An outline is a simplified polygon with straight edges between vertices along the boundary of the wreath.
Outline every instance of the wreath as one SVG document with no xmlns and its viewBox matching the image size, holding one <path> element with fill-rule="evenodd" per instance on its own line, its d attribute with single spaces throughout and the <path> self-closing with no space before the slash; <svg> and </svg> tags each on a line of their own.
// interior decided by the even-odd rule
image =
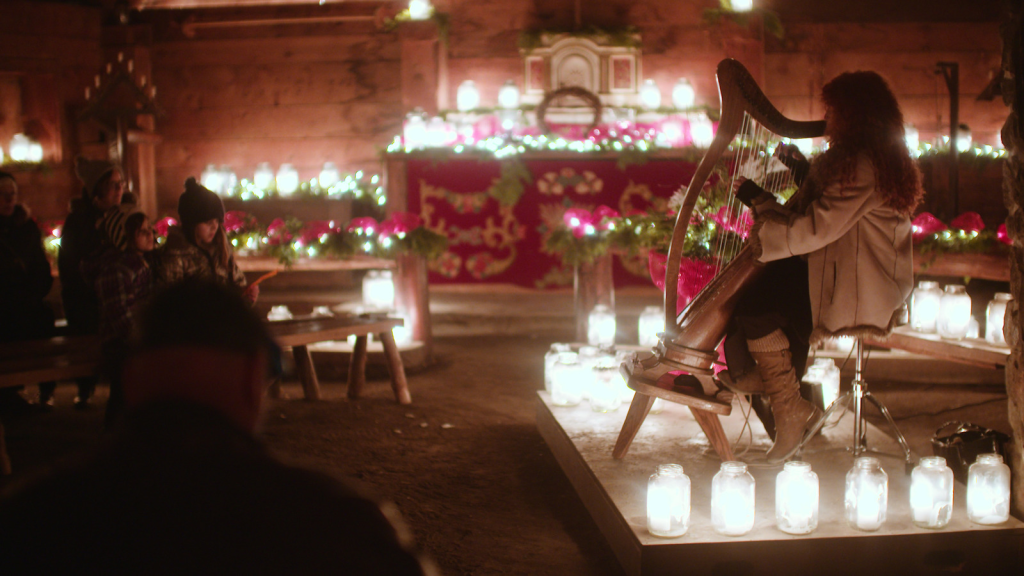
<svg viewBox="0 0 1024 576">
<path fill-rule="evenodd" d="M 589 107 L 593 110 L 594 115 L 593 119 L 586 132 L 589 133 L 597 127 L 601 119 L 603 106 L 598 96 L 592 92 L 584 88 L 576 86 L 565 87 L 546 93 L 544 98 L 538 106 L 536 110 L 536 116 L 538 125 L 544 134 L 550 134 L 552 131 L 545 119 L 548 108 L 554 100 L 564 96 L 569 96 L 579 98 L 585 101 Z"/>
</svg>

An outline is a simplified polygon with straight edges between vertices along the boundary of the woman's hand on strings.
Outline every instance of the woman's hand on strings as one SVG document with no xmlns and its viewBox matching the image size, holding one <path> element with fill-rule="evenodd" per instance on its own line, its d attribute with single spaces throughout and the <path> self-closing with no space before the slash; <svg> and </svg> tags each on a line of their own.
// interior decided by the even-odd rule
<svg viewBox="0 0 1024 576">
<path fill-rule="evenodd" d="M 796 145 L 790 144 L 780 144 L 775 151 L 775 155 L 783 164 L 792 169 L 795 164 L 808 162 L 806 158 Z"/>
</svg>

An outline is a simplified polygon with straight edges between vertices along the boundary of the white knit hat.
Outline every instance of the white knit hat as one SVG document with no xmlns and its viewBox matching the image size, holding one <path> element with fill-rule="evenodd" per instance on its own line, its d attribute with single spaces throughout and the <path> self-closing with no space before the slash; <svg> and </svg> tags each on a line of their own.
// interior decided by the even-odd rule
<svg viewBox="0 0 1024 576">
<path fill-rule="evenodd" d="M 125 224 L 130 217 L 135 214 L 143 214 L 137 205 L 133 204 L 121 204 L 107 210 L 101 219 L 98 226 L 101 231 L 106 237 L 111 244 L 121 251 L 125 251 L 128 247 L 129 240 L 126 233 Z"/>
</svg>

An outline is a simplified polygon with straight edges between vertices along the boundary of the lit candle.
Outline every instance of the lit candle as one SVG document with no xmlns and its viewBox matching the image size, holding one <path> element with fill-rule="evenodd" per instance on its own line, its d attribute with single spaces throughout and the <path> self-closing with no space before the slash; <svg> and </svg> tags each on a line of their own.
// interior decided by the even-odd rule
<svg viewBox="0 0 1024 576">
<path fill-rule="evenodd" d="M 712 497 L 711 504 L 713 529 L 720 534 L 731 536 L 740 536 L 749 532 L 753 527 L 755 516 L 754 504 L 755 488 L 755 480 L 747 471 L 747 464 L 740 462 L 729 461 L 721 463 L 720 471 L 712 479 Z"/>
<path fill-rule="evenodd" d="M 980 454 L 975 463 L 970 466 L 968 474 L 967 493 L 968 518 L 973 522 L 985 525 L 992 525 L 1004 523 L 1009 520 L 1011 474 L 1008 466 L 1004 463 L 1001 454 Z"/>
<path fill-rule="evenodd" d="M 1008 303 L 1011 299 L 1010 293 L 995 293 L 993 300 L 988 304 L 986 312 L 986 331 L 985 340 L 993 344 L 1005 346 L 1006 342 L 1003 332 L 1004 320 Z"/>
<path fill-rule="evenodd" d="M 911 308 L 911 328 L 920 332 L 933 333 L 936 329 L 936 324 L 939 312 L 942 293 L 937 282 L 931 281 L 921 281 L 912 293 Z"/>
<path fill-rule="evenodd" d="M 869 457 L 860 457 L 855 460 L 854 467 L 847 473 L 844 503 L 846 520 L 852 527 L 866 531 L 878 530 L 885 522 L 887 507 L 887 476 L 881 467 L 878 459 Z"/>
<path fill-rule="evenodd" d="M 812 471 L 809 463 L 796 461 L 785 462 L 784 469 L 777 475 L 776 492 L 776 522 L 781 531 L 793 534 L 806 534 L 811 532 L 817 527 L 819 487 L 817 475 Z"/>
<path fill-rule="evenodd" d="M 947 285 L 940 301 L 940 308 L 937 323 L 937 330 L 940 336 L 944 338 L 958 340 L 963 339 L 967 333 L 971 316 L 971 299 L 962 285 Z"/>
<path fill-rule="evenodd" d="M 588 316 L 588 329 L 587 331 L 588 343 L 595 346 L 614 346 L 616 330 L 616 322 L 615 315 L 608 306 L 599 303 Z"/>
<path fill-rule="evenodd" d="M 951 519 L 953 502 L 953 474 L 951 469 L 947 466 L 944 458 L 935 456 L 921 458 L 919 465 L 914 468 L 911 477 L 910 502 L 912 512 L 913 522 L 920 527 L 936 529 L 946 526 Z"/>
<path fill-rule="evenodd" d="M 647 497 L 647 521 L 648 531 L 653 535 L 661 537 L 680 537 L 688 530 L 691 504 L 691 491 L 690 480 L 679 464 L 664 464 L 658 466 L 657 471 L 649 478 Z"/>
<path fill-rule="evenodd" d="M 656 306 L 649 306 L 644 309 L 639 318 L 638 324 L 639 344 L 642 346 L 656 346 L 659 340 L 658 333 L 664 332 L 664 315 L 660 307 Z"/>
</svg>

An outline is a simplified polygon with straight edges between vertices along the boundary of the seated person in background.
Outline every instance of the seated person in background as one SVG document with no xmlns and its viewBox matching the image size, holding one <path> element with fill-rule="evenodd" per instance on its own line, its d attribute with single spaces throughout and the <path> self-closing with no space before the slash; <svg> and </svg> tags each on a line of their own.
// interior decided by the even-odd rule
<svg viewBox="0 0 1024 576">
<path fill-rule="evenodd" d="M 158 252 L 158 284 L 166 285 L 190 278 L 202 278 L 237 288 L 248 301 L 255 303 L 259 290 L 258 285 L 246 286 L 246 279 L 235 261 L 233 251 L 227 239 L 223 224 L 225 212 L 221 198 L 189 177 L 185 183 L 185 190 L 179 198 L 178 209 L 181 226 L 170 228 L 166 242 Z"/>
<path fill-rule="evenodd" d="M 393 505 L 381 507 L 327 475 L 290 467 L 276 461 L 253 435 L 259 420 L 269 366 L 277 351 L 261 321 L 239 295 L 213 283 L 194 280 L 177 284 L 154 296 L 140 318 L 137 347 L 123 369 L 127 412 L 116 432 L 96 454 L 12 491 L 0 500 L 0 574 L 128 573 L 165 574 L 424 574 L 427 569 L 408 548 L 409 538 Z"/>
<path fill-rule="evenodd" d="M 18 188 L 13 175 L 0 170 L 0 343 L 49 338 L 54 334 L 54 314 L 44 301 L 53 284 L 50 264 L 44 252 L 40 230 L 24 206 L 18 203 Z M 0 388 L 0 412 L 26 410 L 27 404 L 16 388 Z"/>
<path fill-rule="evenodd" d="M 106 211 L 100 221 L 99 227 L 105 239 L 106 247 L 96 259 L 82 262 L 85 276 L 95 288 L 100 308 L 99 334 L 103 344 L 104 371 L 110 380 L 110 393 L 103 422 L 108 429 L 123 409 L 123 389 L 121 383 L 121 368 L 128 349 L 128 343 L 139 308 L 149 297 L 152 282 L 151 270 L 147 258 L 154 248 L 154 230 L 147 217 L 137 206 L 121 204 Z"/>
</svg>

